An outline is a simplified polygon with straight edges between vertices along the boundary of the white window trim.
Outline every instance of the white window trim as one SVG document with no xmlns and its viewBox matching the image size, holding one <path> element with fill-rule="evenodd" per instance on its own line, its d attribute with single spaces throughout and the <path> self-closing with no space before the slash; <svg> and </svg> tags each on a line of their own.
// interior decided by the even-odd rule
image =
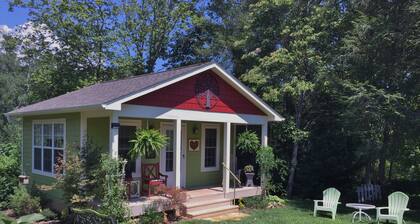
<svg viewBox="0 0 420 224">
<path fill-rule="evenodd" d="M 132 119 L 120 119 L 119 122 L 121 126 L 135 126 L 137 130 L 142 128 L 142 120 Z M 135 178 L 141 178 L 141 158 L 140 156 L 136 159 L 135 172 L 132 172 L 132 177 Z"/>
<path fill-rule="evenodd" d="M 204 124 L 206 123 L 202 124 L 201 137 L 201 172 L 208 172 L 217 171 L 219 170 L 220 156 L 220 125 L 218 124 Z M 216 129 L 216 136 L 217 134 L 216 141 L 216 165 L 213 167 L 205 167 L 205 130 L 208 129 Z"/>
<path fill-rule="evenodd" d="M 43 135 L 43 128 L 42 126 L 41 133 L 41 170 L 38 170 L 34 168 L 35 164 L 35 155 L 34 157 L 35 152 L 34 151 L 35 147 L 40 148 L 34 144 L 35 140 L 35 135 L 34 128 L 35 124 L 58 124 L 56 123 L 63 124 L 63 148 L 58 148 L 59 150 L 63 150 L 63 157 L 64 163 L 66 160 L 66 137 L 67 139 L 66 132 L 66 120 L 64 119 L 44 119 L 42 120 L 33 120 L 32 123 L 32 160 L 31 158 L 32 166 L 32 173 L 36 174 L 55 178 L 56 176 L 54 169 L 54 152 L 55 148 L 54 146 L 50 147 L 47 147 L 52 149 L 51 157 L 53 165 L 51 174 L 50 172 L 43 171 L 44 162 L 43 161 L 44 146 L 43 145 L 44 136 Z M 52 132 L 52 139 L 53 143 L 51 144 L 54 144 L 54 125 L 53 125 Z"/>
</svg>

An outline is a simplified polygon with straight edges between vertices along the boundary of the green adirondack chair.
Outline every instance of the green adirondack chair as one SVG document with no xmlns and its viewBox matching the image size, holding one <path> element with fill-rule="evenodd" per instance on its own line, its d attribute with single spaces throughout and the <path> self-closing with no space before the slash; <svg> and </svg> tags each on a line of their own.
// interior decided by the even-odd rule
<svg viewBox="0 0 420 224">
<path fill-rule="evenodd" d="M 403 218 L 404 212 L 409 210 L 407 207 L 409 199 L 409 197 L 405 194 L 401 192 L 394 192 L 388 196 L 388 207 L 378 207 L 377 210 L 377 221 L 378 223 L 383 220 L 390 220 L 395 221 L 399 224 L 403 224 L 404 222 Z M 381 210 L 388 210 L 388 214 L 383 214 L 382 215 Z"/>
<path fill-rule="evenodd" d="M 323 200 L 314 200 L 314 210 L 313 214 L 315 218 L 316 217 L 317 211 L 324 211 L 331 212 L 332 214 L 332 219 L 335 220 L 337 209 L 338 204 L 340 204 L 339 199 L 341 194 L 337 189 L 333 188 L 329 188 L 323 191 Z"/>
</svg>

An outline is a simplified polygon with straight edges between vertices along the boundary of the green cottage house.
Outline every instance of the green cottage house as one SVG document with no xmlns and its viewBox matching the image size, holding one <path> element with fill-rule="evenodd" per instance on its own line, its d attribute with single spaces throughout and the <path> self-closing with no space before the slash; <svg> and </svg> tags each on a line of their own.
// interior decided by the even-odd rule
<svg viewBox="0 0 420 224">
<path fill-rule="evenodd" d="M 203 63 L 157 73 L 140 75 L 124 79 L 100 83 L 40 102 L 17 109 L 8 113 L 8 117 L 23 117 L 23 144 L 22 153 L 24 174 L 29 176 L 29 184 L 51 185 L 56 181 L 54 166 L 61 159 L 66 160 L 66 147 L 85 145 L 87 140 L 115 158 L 120 157 L 129 159 L 127 155 L 135 130 L 141 128 L 155 128 L 168 137 L 169 142 L 159 155 L 153 155 L 129 161 L 127 169 L 127 192 L 131 216 L 140 215 L 156 196 L 149 195 L 144 177 L 164 178 L 167 186 L 185 189 L 188 198 L 186 204 L 187 214 L 195 218 L 237 209 L 231 202 L 233 198 L 257 195 L 261 193 L 260 187 L 233 187 L 234 173 L 243 168 L 238 166 L 238 160 L 234 147 L 237 130 L 243 129 L 244 125 L 254 126 L 261 137 L 261 145 L 267 145 L 268 122 L 282 121 L 283 119 L 277 112 L 265 103 L 238 80 L 214 63 Z M 63 206 L 60 190 L 51 189 L 46 193 L 55 206 Z"/>
</svg>

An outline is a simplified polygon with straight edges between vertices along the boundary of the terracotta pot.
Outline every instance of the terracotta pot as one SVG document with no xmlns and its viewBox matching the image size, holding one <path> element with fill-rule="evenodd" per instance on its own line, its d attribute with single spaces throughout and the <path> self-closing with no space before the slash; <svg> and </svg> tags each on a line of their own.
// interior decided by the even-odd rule
<svg viewBox="0 0 420 224">
<path fill-rule="evenodd" d="M 247 180 L 245 186 L 249 187 L 253 187 L 254 186 L 253 182 L 253 178 L 255 175 L 255 173 L 245 173 Z"/>
</svg>

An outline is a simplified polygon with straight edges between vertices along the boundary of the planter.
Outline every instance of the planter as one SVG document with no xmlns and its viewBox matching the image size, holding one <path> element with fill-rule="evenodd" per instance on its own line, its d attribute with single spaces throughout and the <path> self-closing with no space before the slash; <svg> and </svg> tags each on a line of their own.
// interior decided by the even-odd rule
<svg viewBox="0 0 420 224">
<path fill-rule="evenodd" d="M 245 186 L 248 187 L 252 187 L 254 186 L 253 182 L 253 178 L 255 175 L 255 173 L 245 173 L 247 180 Z"/>
</svg>

